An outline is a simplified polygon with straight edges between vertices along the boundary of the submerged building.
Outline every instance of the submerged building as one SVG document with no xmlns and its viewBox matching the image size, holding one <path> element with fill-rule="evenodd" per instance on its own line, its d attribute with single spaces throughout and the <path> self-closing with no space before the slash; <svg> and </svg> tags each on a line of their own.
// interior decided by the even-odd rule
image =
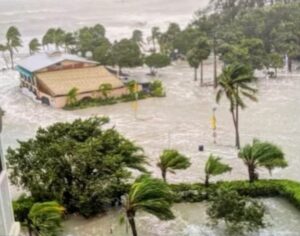
<svg viewBox="0 0 300 236">
<path fill-rule="evenodd" d="M 116 97 L 127 93 L 128 90 L 122 81 L 115 75 L 109 71 L 106 67 L 98 65 L 98 63 L 78 56 L 59 52 L 54 52 L 50 53 L 40 53 L 29 57 L 17 63 L 16 69 L 20 74 L 20 88 L 26 88 L 30 91 L 44 104 L 58 108 L 62 108 L 67 104 L 68 94 L 72 89 L 77 88 L 77 100 L 101 97 L 101 93 L 98 91 L 100 86 L 103 84 L 112 84 L 112 90 L 109 95 Z"/>
<path fill-rule="evenodd" d="M 14 219 L 13 209 L 12 207 L 12 203 L 9 190 L 9 185 L 7 173 L 5 166 L 5 164 L 4 157 L 2 152 L 1 139 L 0 142 L 0 236 L 18 236 L 20 232 L 20 227 L 19 223 L 16 223 Z M 4 113 L 3 112 L 0 107 L 0 135 L 2 131 L 2 117 Z"/>
</svg>

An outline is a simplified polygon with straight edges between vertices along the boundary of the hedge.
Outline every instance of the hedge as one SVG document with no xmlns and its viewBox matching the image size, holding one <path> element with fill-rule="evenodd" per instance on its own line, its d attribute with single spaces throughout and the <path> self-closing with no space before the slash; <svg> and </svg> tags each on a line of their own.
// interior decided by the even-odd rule
<svg viewBox="0 0 300 236">
<path fill-rule="evenodd" d="M 296 207 L 300 210 L 300 183 L 295 181 L 287 180 L 259 180 L 251 184 L 247 181 L 242 181 L 220 182 L 213 184 L 206 188 L 203 184 L 195 183 L 197 184 L 176 184 L 170 185 L 174 193 L 175 197 L 175 202 L 200 202 L 208 199 L 210 195 L 214 193 L 218 188 L 225 188 L 237 191 L 241 195 L 255 198 L 258 197 L 282 197 L 286 199 Z"/>
</svg>

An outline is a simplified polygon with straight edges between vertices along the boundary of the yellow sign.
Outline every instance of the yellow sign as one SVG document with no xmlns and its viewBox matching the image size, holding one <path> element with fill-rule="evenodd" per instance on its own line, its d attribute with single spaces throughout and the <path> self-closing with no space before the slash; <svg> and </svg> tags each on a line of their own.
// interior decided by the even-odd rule
<svg viewBox="0 0 300 236">
<path fill-rule="evenodd" d="M 212 129 L 216 130 L 215 129 L 217 128 L 217 124 L 215 123 L 217 123 L 215 115 L 213 115 L 211 119 L 211 125 Z"/>
</svg>

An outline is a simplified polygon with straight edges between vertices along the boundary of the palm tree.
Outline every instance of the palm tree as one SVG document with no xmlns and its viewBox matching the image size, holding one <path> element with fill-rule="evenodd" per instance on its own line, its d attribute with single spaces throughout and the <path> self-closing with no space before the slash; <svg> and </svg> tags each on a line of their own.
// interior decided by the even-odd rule
<svg viewBox="0 0 300 236">
<path fill-rule="evenodd" d="M 105 84 L 101 84 L 99 87 L 99 91 L 103 96 L 105 99 L 108 99 L 108 95 L 112 90 L 113 88 L 111 84 L 109 83 L 103 83 Z"/>
<path fill-rule="evenodd" d="M 57 203 L 55 202 L 47 202 L 43 203 L 35 203 L 32 207 L 29 213 L 28 217 L 31 222 L 33 231 L 36 235 L 41 236 L 57 236 L 61 233 L 62 229 L 61 228 L 62 216 L 64 212 L 64 208 Z"/>
<path fill-rule="evenodd" d="M 136 180 L 132 185 L 128 194 L 123 200 L 123 206 L 124 212 L 129 223 L 132 231 L 132 236 L 136 236 L 138 235 L 135 222 L 135 216 L 138 211 L 144 211 L 153 215 L 157 217 L 161 220 L 170 220 L 175 218 L 175 217 L 171 210 L 172 202 L 172 192 L 168 185 L 161 180 L 152 178 L 144 175 Z"/>
<path fill-rule="evenodd" d="M 29 50 L 31 56 L 33 54 L 40 51 L 41 44 L 39 42 L 37 38 L 35 38 L 31 40 L 29 44 Z"/>
<path fill-rule="evenodd" d="M 258 179 L 258 175 L 257 170 L 258 167 L 263 167 L 269 170 L 270 174 L 274 168 L 284 168 L 288 165 L 285 159 L 284 154 L 281 149 L 277 146 L 271 143 L 267 142 L 262 142 L 258 140 L 254 139 L 252 145 L 248 144 L 240 151 L 238 156 L 243 160 L 248 169 L 249 179 L 250 182 L 253 182 Z"/>
<path fill-rule="evenodd" d="M 211 176 L 215 176 L 220 175 L 227 172 L 231 171 L 232 169 L 229 165 L 225 164 L 222 163 L 220 158 L 213 155 L 210 155 L 209 158 L 206 163 L 205 168 L 205 186 L 208 187 L 209 185 L 209 180 Z"/>
<path fill-rule="evenodd" d="M 165 182 L 166 182 L 166 176 L 168 171 L 172 173 L 176 173 L 173 171 L 177 170 L 182 169 L 187 169 L 191 164 L 188 158 L 181 154 L 177 151 L 175 150 L 164 150 L 163 152 L 157 165 L 161 170 L 162 177 Z"/>
<path fill-rule="evenodd" d="M 77 88 L 73 88 L 68 92 L 67 97 L 67 105 L 73 105 L 77 102 L 77 98 L 78 90 Z"/>
<path fill-rule="evenodd" d="M 236 142 L 236 146 L 239 150 L 240 148 L 239 121 L 239 108 L 244 109 L 246 106 L 243 100 L 242 96 L 246 97 L 253 101 L 258 101 L 254 94 L 258 91 L 248 85 L 255 80 L 253 73 L 249 68 L 244 65 L 238 64 L 234 65 L 230 65 L 224 68 L 222 74 L 218 78 L 218 86 L 219 88 L 216 96 L 216 100 L 219 104 L 221 98 L 224 94 L 229 101 L 230 105 L 230 110 L 232 117 L 235 129 Z"/>
<path fill-rule="evenodd" d="M 6 47 L 9 52 L 10 56 L 11 63 L 11 67 L 14 68 L 14 52 L 17 52 L 18 47 L 20 47 L 22 46 L 21 39 L 21 35 L 19 31 L 16 27 L 12 26 L 8 29 L 8 30 L 6 34 L 6 41 L 7 39 Z"/>
</svg>

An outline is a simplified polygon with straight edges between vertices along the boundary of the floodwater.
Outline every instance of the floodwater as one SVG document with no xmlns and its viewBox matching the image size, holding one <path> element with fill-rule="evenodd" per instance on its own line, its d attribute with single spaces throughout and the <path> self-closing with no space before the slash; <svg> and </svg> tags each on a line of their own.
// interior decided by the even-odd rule
<svg viewBox="0 0 300 236">
<path fill-rule="evenodd" d="M 4 125 L 3 139 L 4 147 L 16 146 L 16 139 L 25 140 L 34 135 L 36 129 L 40 126 L 45 126 L 58 121 L 72 120 L 79 117 L 84 118 L 92 116 L 110 116 L 111 124 L 127 137 L 143 147 L 151 165 L 148 167 L 155 177 L 160 177 L 160 173 L 156 166 L 156 162 L 160 153 L 167 148 L 177 149 L 191 158 L 192 165 L 188 170 L 178 171 L 176 175 L 169 174 L 168 178 L 170 182 L 192 182 L 203 181 L 204 173 L 203 174 L 204 164 L 209 154 L 213 153 L 222 157 L 224 161 L 234 167 L 232 172 L 216 179 L 247 179 L 246 169 L 241 161 L 237 157 L 237 153 L 233 145 L 234 139 L 233 127 L 226 100 L 217 107 L 218 143 L 214 146 L 210 124 L 210 119 L 213 105 L 215 106 L 213 89 L 209 87 L 200 87 L 198 82 L 193 82 L 193 71 L 184 63 L 179 63 L 160 71 L 158 78 L 163 81 L 167 92 L 167 98 L 155 98 L 139 101 L 137 114 L 133 111 L 131 102 L 102 107 L 73 111 L 56 110 L 42 105 L 21 93 L 18 87 L 18 77 L 16 73 L 10 71 L 1 74 L 0 81 L 0 102 L 6 113 Z M 298 170 L 300 162 L 298 157 L 300 137 L 300 122 L 297 116 L 300 112 L 300 79 L 295 77 L 274 80 L 259 80 L 258 85 L 259 91 L 259 103 L 250 103 L 246 110 L 241 113 L 241 136 L 243 144 L 250 142 L 254 137 L 274 142 L 282 147 L 290 166 L 284 170 L 279 169 L 274 171 L 272 178 L 284 178 L 300 180 L 300 174 Z M 206 227 L 204 216 L 205 209 L 202 204 L 175 206 L 175 210 L 180 217 L 171 222 L 161 222 L 146 215 L 141 215 L 139 222 L 141 230 L 145 230 L 145 236 L 156 235 L 182 235 L 219 235 L 220 231 L 215 232 Z M 299 222 L 300 216 L 291 206 L 267 199 L 266 203 L 274 208 L 274 212 L 270 221 L 275 227 L 267 229 L 260 235 L 297 235 L 299 225 L 296 222 L 292 228 L 290 220 Z M 88 221 L 73 217 L 67 224 L 67 230 L 65 234 L 69 236 L 90 235 L 101 235 L 102 231 L 106 232 L 117 219 L 112 212 L 100 219 Z M 144 67 L 129 72 L 136 77 L 143 78 L 148 70 Z M 205 78 L 207 82 L 211 81 L 212 65 L 208 61 L 205 66 L 206 74 Z M 260 169 L 261 177 L 269 178 L 268 172 Z M 198 144 L 204 144 L 205 152 L 198 152 Z M 115 235 L 122 236 L 121 228 L 116 227 Z M 13 188 L 14 197 L 17 193 L 17 189 Z"/>
<path fill-rule="evenodd" d="M 192 18 L 194 13 L 201 7 L 205 7 L 209 0 L 187 0 L 183 1 L 165 0 L 72 0 L 0 0 L 0 41 L 3 37 L 3 34 L 9 26 L 14 25 L 18 27 L 28 43 L 28 38 L 36 37 L 40 38 L 46 31 L 49 27 L 61 27 L 67 30 L 74 30 L 84 26 L 93 25 L 97 23 L 101 23 L 106 27 L 109 38 L 128 37 L 134 29 L 141 29 L 149 32 L 152 26 L 160 26 L 164 27 L 171 22 L 177 22 L 181 25 L 186 25 Z"/>
<path fill-rule="evenodd" d="M 225 226 L 221 222 L 219 226 L 212 228 L 208 225 L 209 221 L 206 215 L 206 203 L 197 203 L 189 204 L 185 203 L 183 204 L 177 204 L 172 208 L 176 218 L 175 220 L 163 222 L 154 217 L 144 213 L 138 214 L 137 213 L 136 222 L 139 235 L 148 236 L 225 236 L 224 232 Z M 298 236 L 300 231 L 300 227 L 299 223 L 300 219 L 300 212 L 294 208 L 284 200 L 280 199 L 262 199 L 267 211 L 265 218 L 265 222 L 267 223 L 267 227 L 257 233 L 248 234 L 250 236 Z M 65 231 L 64 235 L 69 236 L 130 236 L 131 232 L 129 226 L 125 224 L 120 224 L 119 219 L 122 214 L 120 211 L 114 210 L 101 217 L 95 218 L 88 221 L 83 219 L 80 217 L 74 217 L 70 220 L 65 222 Z"/>
<path fill-rule="evenodd" d="M 84 118 L 92 116 L 109 116 L 112 124 L 124 135 L 144 148 L 151 164 L 149 168 L 158 178 L 160 174 L 156 166 L 156 162 L 160 153 L 167 148 L 177 149 L 191 158 L 192 166 L 187 170 L 168 175 L 169 182 L 190 182 L 203 181 L 203 170 L 205 161 L 210 153 L 216 154 L 233 167 L 233 171 L 221 177 L 223 179 L 247 179 L 246 169 L 241 161 L 237 159 L 237 153 L 233 145 L 234 141 L 233 127 L 226 100 L 217 107 L 218 145 L 213 144 L 210 120 L 214 105 L 214 90 L 210 87 L 200 87 L 198 82 L 193 82 L 193 71 L 184 63 L 178 63 L 160 71 L 158 78 L 163 81 L 167 92 L 167 98 L 155 98 L 139 101 L 138 112 L 134 113 L 131 103 L 73 111 L 56 110 L 42 105 L 22 93 L 19 88 L 18 75 L 13 71 L 0 72 L 0 104 L 6 112 L 4 123 L 3 139 L 4 151 L 9 146 L 16 147 L 18 140 L 25 140 L 32 137 L 39 126 L 46 126 L 58 121 L 70 121 L 76 118 Z M 193 14 L 200 6 L 204 6 L 209 1 L 189 0 L 182 1 L 160 0 L 63 0 L 0 0 L 0 42 L 6 29 L 12 24 L 19 27 L 25 42 L 32 37 L 40 37 L 49 27 L 58 26 L 70 30 L 86 25 L 101 23 L 106 26 L 110 38 L 118 38 L 130 35 L 132 30 L 136 28 L 149 31 L 153 25 L 166 26 L 171 20 L 184 25 L 189 22 Z M 289 168 L 274 171 L 272 178 L 286 178 L 300 181 L 300 160 L 298 156 L 300 152 L 300 120 L 298 116 L 300 112 L 300 76 L 289 76 L 276 80 L 259 80 L 257 85 L 259 90 L 259 103 L 249 102 L 246 110 L 241 113 L 241 137 L 243 145 L 255 138 L 271 141 L 281 146 L 289 163 Z M 147 215 L 140 215 L 138 221 L 139 229 L 144 231 L 144 235 L 212 235 L 217 234 L 205 226 L 205 204 L 181 204 L 174 207 L 178 217 L 175 221 L 161 222 Z M 275 225 L 261 235 L 293 235 L 293 232 L 299 232 L 299 214 L 289 205 L 279 200 L 266 200 L 266 204 L 271 207 L 272 215 L 270 221 Z M 107 231 L 118 221 L 113 212 L 101 218 L 89 221 L 73 218 L 66 225 L 66 235 L 90 235 L 107 235 Z M 131 75 L 140 79 L 146 77 L 147 67 L 129 71 Z M 212 82 L 212 65 L 208 60 L 205 64 L 205 81 Z M 260 170 L 261 177 L 268 178 L 269 174 L 264 170 Z M 200 144 L 205 146 L 205 151 L 200 153 L 197 148 Z M 13 196 L 17 196 L 17 189 L 12 188 Z M 0 61 L 0 68 L 5 67 Z"/>
</svg>

